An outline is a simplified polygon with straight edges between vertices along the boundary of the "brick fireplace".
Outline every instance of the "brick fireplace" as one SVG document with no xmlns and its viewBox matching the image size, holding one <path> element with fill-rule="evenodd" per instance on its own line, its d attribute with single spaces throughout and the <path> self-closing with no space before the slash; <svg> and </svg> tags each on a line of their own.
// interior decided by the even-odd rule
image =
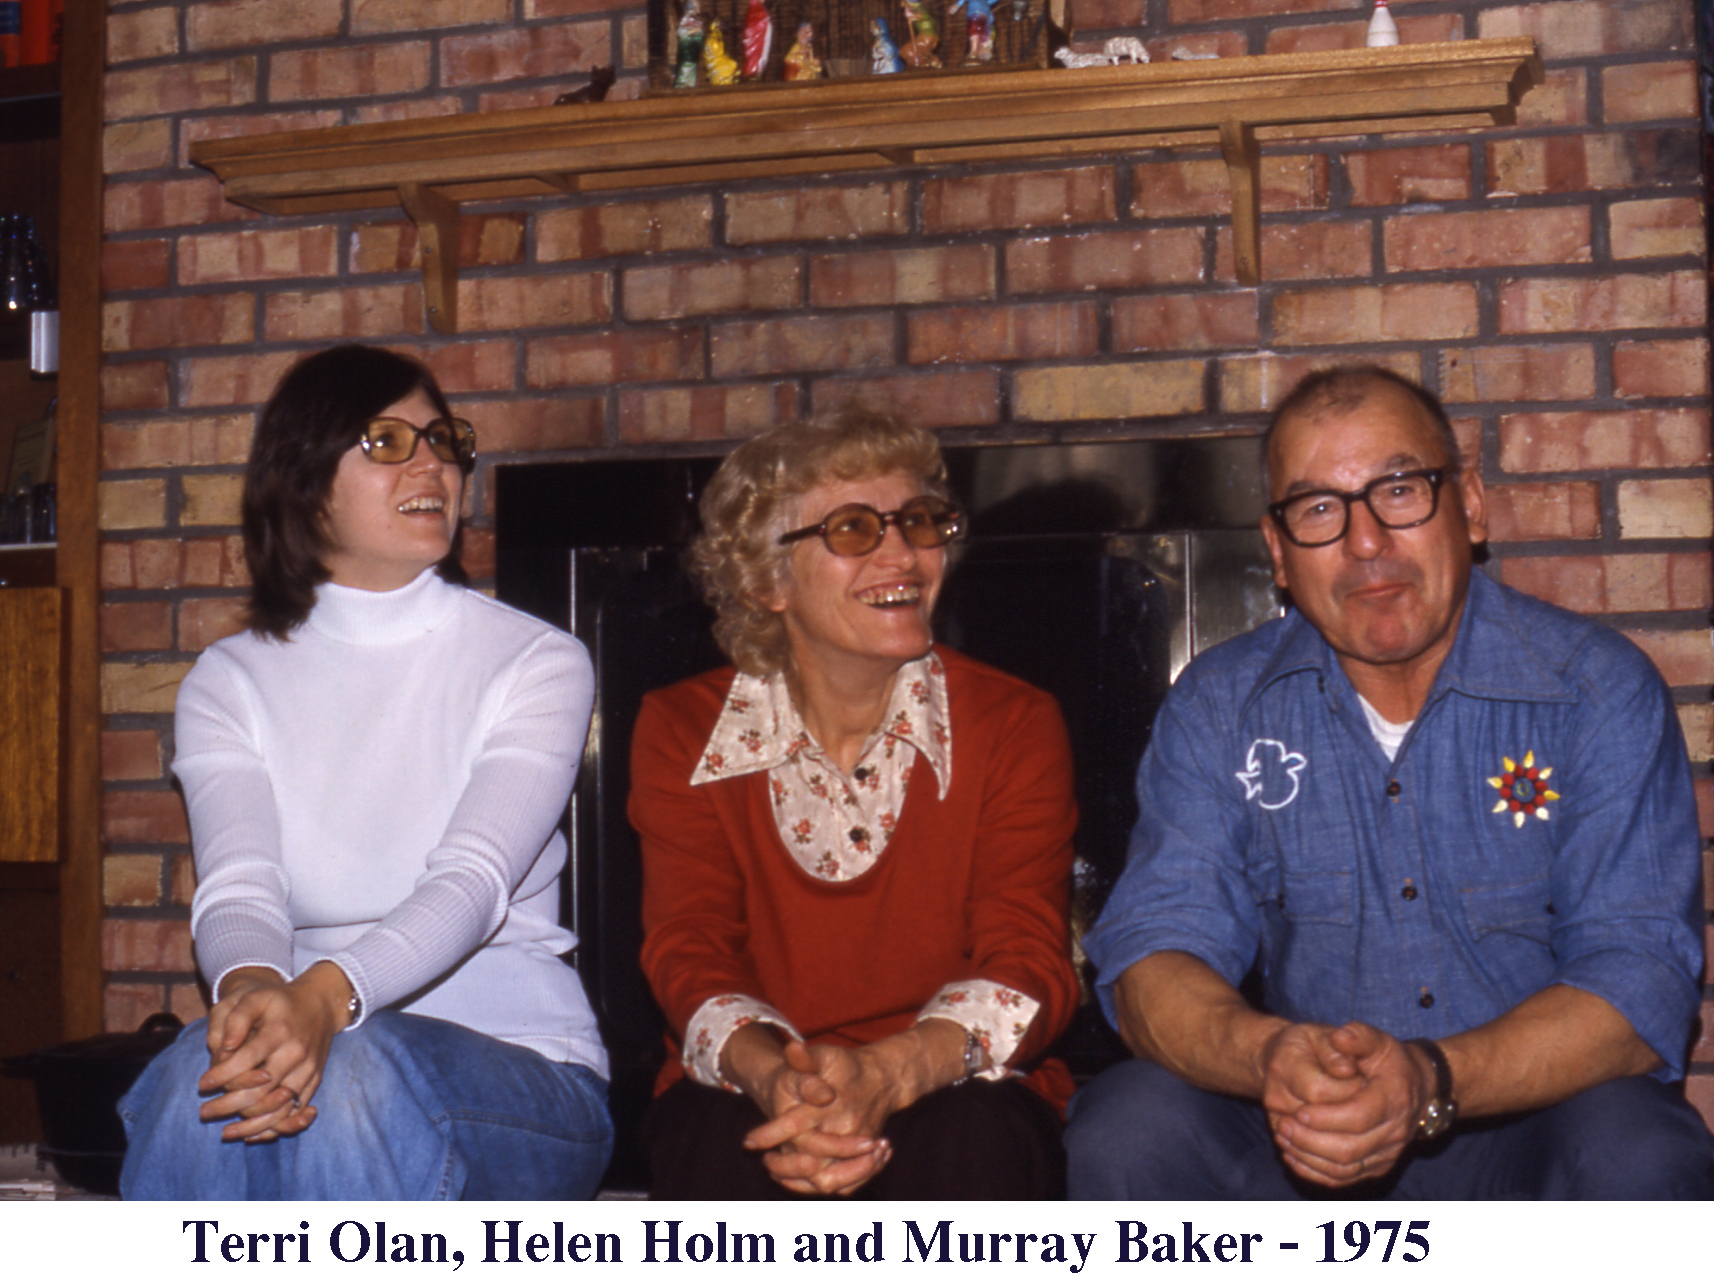
<svg viewBox="0 0 1714 1281">
<path fill-rule="evenodd" d="M 169 776 L 173 693 L 200 649 L 233 629 L 246 586 L 236 530 L 239 483 L 255 409 L 297 355 L 344 338 L 393 345 L 422 355 L 482 435 L 466 545 L 472 575 L 493 581 L 494 463 L 707 454 L 769 425 L 861 395 L 890 402 L 958 444 L 1254 433 L 1273 399 L 1304 370 L 1341 359 L 1379 360 L 1438 389 L 1488 484 L 1494 519 L 1489 572 L 1520 588 L 1606 620 L 1644 646 L 1674 688 L 1697 773 L 1705 837 L 1714 835 L 1708 294 L 1696 36 L 1692 0 L 1394 0 L 1405 42 L 1532 35 L 1547 67 L 1511 125 L 1472 133 L 1324 139 L 1264 149 L 1261 285 L 1240 288 L 1233 265 L 1226 169 L 1218 154 L 1151 152 L 472 205 L 463 220 L 458 334 L 442 337 L 425 326 L 415 227 L 396 213 L 265 218 L 223 201 L 218 181 L 185 159 L 196 140 L 549 103 L 599 63 L 619 66 L 618 95 L 635 94 L 647 74 L 646 14 L 602 0 L 176 0 L 109 6 L 101 522 L 106 1023 L 126 1029 L 159 1008 L 201 1014 L 187 925 L 192 876 L 182 807 Z M 1158 60 L 1180 50 L 1229 56 L 1360 46 L 1369 8 L 1362 0 L 1072 0 L 1078 45 L 1137 33 Z M 1714 1118 L 1714 1005 L 1706 1004 L 1690 1094 Z"/>
</svg>

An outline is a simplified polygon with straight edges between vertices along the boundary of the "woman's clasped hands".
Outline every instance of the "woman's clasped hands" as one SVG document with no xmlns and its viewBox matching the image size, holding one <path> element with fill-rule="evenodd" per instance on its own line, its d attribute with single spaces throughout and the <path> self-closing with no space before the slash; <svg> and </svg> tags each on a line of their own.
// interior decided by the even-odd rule
<svg viewBox="0 0 1714 1281">
<path fill-rule="evenodd" d="M 734 1033 L 726 1048 L 727 1077 L 742 1087 L 770 1119 L 746 1135 L 745 1147 L 761 1153 L 773 1179 L 789 1191 L 815 1195 L 851 1195 L 886 1167 L 894 1149 L 882 1132 L 889 1118 L 927 1094 L 962 1079 L 964 1029 L 946 1020 L 930 1019 L 896 1035 L 866 1045 L 851 1047 L 783 1040 L 764 1024 L 749 1024 Z"/>
<path fill-rule="evenodd" d="M 339 966 L 321 961 L 290 981 L 268 967 L 245 967 L 230 972 L 221 983 L 220 998 L 209 1013 L 207 1043 L 212 1064 L 199 1080 L 199 1092 L 210 1097 L 199 1109 L 204 1122 L 233 1118 L 222 1130 L 223 1140 L 259 1143 L 301 1133 L 317 1116 L 312 1100 L 321 1080 L 333 1038 L 350 1022 L 351 985 Z"/>
</svg>

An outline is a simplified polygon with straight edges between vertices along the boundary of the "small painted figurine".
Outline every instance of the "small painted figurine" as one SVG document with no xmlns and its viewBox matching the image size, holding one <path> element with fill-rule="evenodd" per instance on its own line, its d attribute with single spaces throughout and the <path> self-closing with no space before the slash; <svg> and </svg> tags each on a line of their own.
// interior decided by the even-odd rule
<svg viewBox="0 0 1714 1281">
<path fill-rule="evenodd" d="M 703 67 L 708 84 L 715 86 L 729 86 L 738 80 L 738 62 L 727 53 L 721 25 L 718 18 L 711 18 L 702 53 Z"/>
<path fill-rule="evenodd" d="M 900 57 L 913 68 L 924 69 L 940 68 L 942 64 L 937 52 L 939 40 L 939 27 L 925 0 L 902 0 L 907 30 L 909 34 L 908 42 L 899 48 Z"/>
<path fill-rule="evenodd" d="M 704 45 L 705 35 L 698 0 L 685 0 L 685 6 L 676 28 L 678 43 L 674 87 L 684 89 L 696 87 L 698 69 Z"/>
<path fill-rule="evenodd" d="M 807 21 L 799 24 L 795 42 L 784 56 L 783 75 L 784 80 L 819 80 L 823 74 L 823 65 L 815 50 L 813 25 Z"/>
<path fill-rule="evenodd" d="M 959 0 L 950 7 L 949 13 L 964 7 L 967 17 L 968 47 L 967 62 L 987 62 L 993 59 L 992 36 L 992 22 L 993 0 Z"/>
<path fill-rule="evenodd" d="M 877 75 L 899 73 L 903 68 L 898 48 L 890 33 L 885 17 L 876 17 L 871 22 L 870 27 L 872 38 L 872 73 Z"/>
<path fill-rule="evenodd" d="M 742 32 L 743 61 L 741 74 L 746 81 L 760 78 L 767 69 L 773 43 L 774 21 L 763 0 L 749 0 Z"/>
</svg>

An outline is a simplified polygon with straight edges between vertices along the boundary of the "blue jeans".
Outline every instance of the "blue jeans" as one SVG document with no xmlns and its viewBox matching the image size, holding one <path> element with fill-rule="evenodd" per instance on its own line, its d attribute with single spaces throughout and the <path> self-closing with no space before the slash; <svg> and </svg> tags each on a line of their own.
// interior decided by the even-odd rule
<svg viewBox="0 0 1714 1281">
<path fill-rule="evenodd" d="M 1486 1200 L 1545 1199 L 1708 1199 L 1714 1192 L 1714 1137 L 1678 1090 L 1649 1077 L 1626 1077 L 1593 1087 L 1555 1106 L 1516 1115 L 1459 1123 L 1448 1139 L 1410 1149 L 1392 1175 L 1357 1186 L 1353 1193 L 1365 1199 Z M 1335 1194 L 1291 1178 L 1278 1158 L 1260 1105 L 1191 1087 L 1153 1063 L 1130 1059 L 1109 1069 L 1074 1097 L 1066 1136 L 1071 1198 L 1115 1200 L 1294 1200 Z"/>
<path fill-rule="evenodd" d="M 195 1082 L 207 1069 L 206 1020 L 199 1020 L 148 1067 L 119 1105 L 129 1142 L 120 1188 L 126 1200 L 479 1200 L 586 1199 L 594 1194 L 610 1156 L 613 1141 L 604 1081 L 586 1066 L 552 1062 L 538 1053 L 442 1020 L 382 1010 L 355 1030 L 336 1035 L 314 1103 L 319 1115 L 302 1134 L 262 1144 L 222 1141 L 222 1123 L 201 1122 Z"/>
</svg>

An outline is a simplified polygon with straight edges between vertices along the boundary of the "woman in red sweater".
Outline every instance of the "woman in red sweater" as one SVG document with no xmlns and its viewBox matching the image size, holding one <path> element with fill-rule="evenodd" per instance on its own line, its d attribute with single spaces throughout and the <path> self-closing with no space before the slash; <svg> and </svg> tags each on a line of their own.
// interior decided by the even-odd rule
<svg viewBox="0 0 1714 1281">
<path fill-rule="evenodd" d="M 643 964 L 682 1053 L 664 1069 L 647 1131 L 657 1197 L 716 1198 L 855 1193 L 890 1199 L 1051 1197 L 1063 1191 L 1058 1109 L 1070 1092 L 1070 1078 L 1042 1052 L 1068 1022 L 1077 997 L 1066 924 L 1075 818 L 1069 746 L 1056 704 L 1042 691 L 931 643 L 930 618 L 963 517 L 946 496 L 943 465 L 932 433 L 875 414 L 852 410 L 831 421 L 780 428 L 743 444 L 722 465 L 701 501 L 704 531 L 692 548 L 692 569 L 717 612 L 716 637 L 735 665 L 649 695 L 635 729 L 630 816 L 641 837 L 645 871 Z"/>
</svg>

